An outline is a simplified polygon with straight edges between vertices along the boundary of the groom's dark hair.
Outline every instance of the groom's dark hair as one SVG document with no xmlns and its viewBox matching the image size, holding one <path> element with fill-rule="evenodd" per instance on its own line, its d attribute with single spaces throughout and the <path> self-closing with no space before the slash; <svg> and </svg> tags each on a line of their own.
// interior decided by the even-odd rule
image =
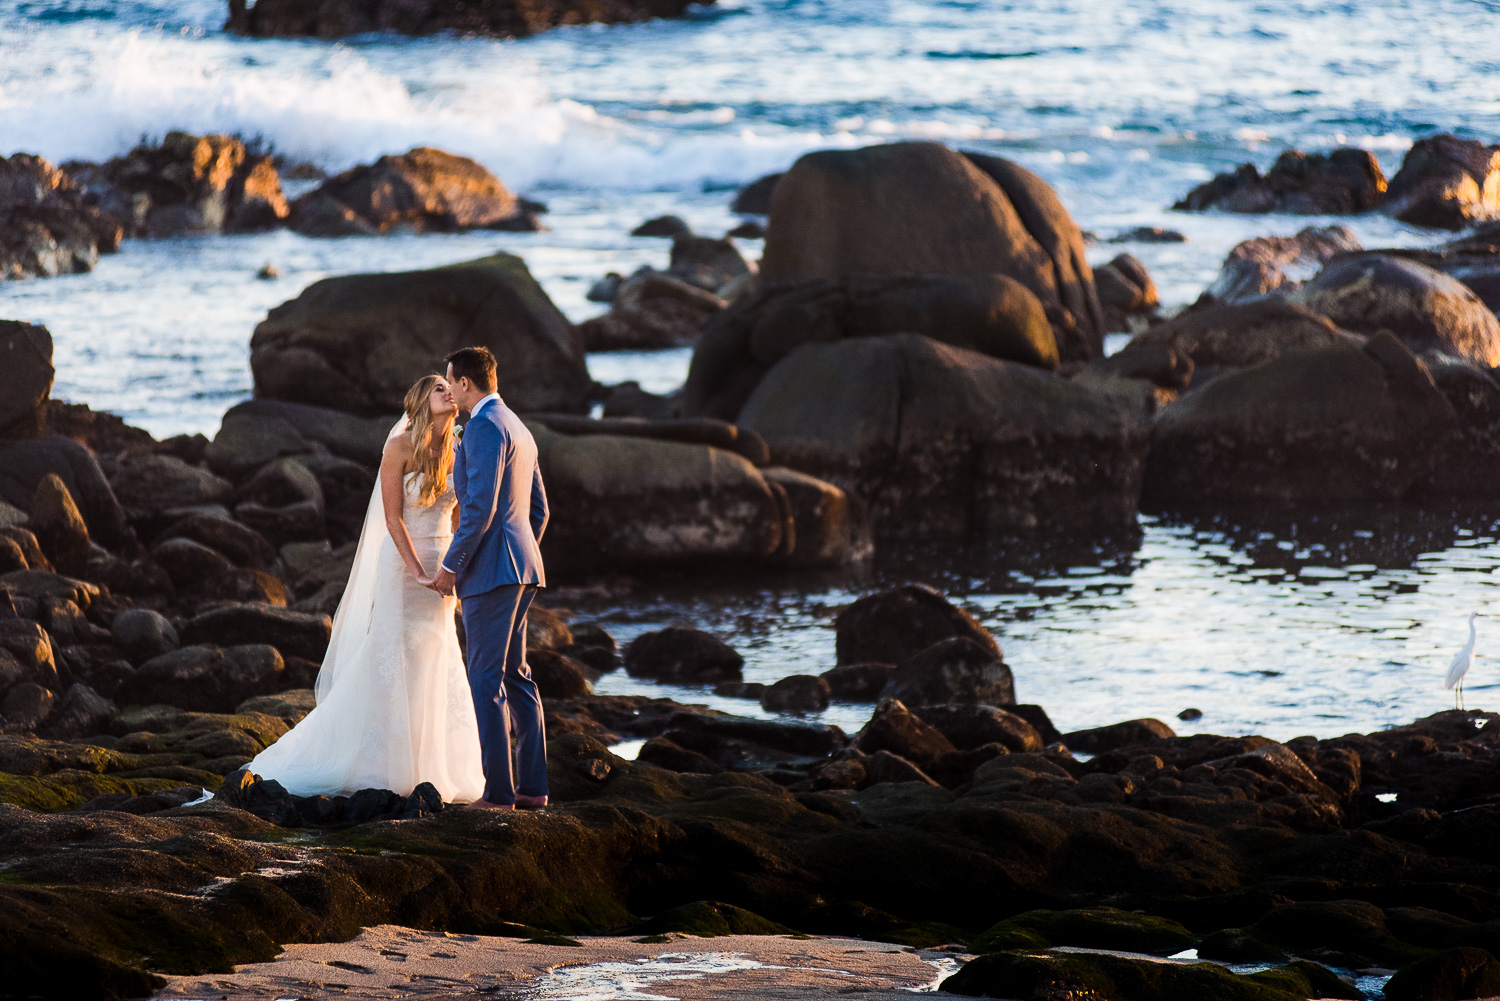
<svg viewBox="0 0 1500 1001">
<path fill-rule="evenodd" d="M 466 377 L 477 387 L 493 393 L 497 387 L 496 375 L 497 367 L 496 359 L 490 350 L 480 346 L 462 348 L 449 354 L 445 360 L 452 368 L 452 375 L 455 380 Z"/>
</svg>

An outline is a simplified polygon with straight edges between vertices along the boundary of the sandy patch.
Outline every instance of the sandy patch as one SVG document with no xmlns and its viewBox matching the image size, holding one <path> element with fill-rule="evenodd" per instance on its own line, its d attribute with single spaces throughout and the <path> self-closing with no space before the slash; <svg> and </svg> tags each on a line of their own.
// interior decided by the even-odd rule
<svg viewBox="0 0 1500 1001">
<path fill-rule="evenodd" d="M 600 1001 L 706 1001 L 719 998 L 800 999 L 837 996 L 845 1001 L 906 996 L 913 990 L 931 990 L 939 976 L 949 972 L 902 946 L 839 938 L 797 939 L 771 936 L 681 937 L 665 943 L 639 943 L 620 937 L 582 937 L 580 947 L 535 944 L 513 939 L 419 931 L 389 925 L 369 928 L 348 943 L 291 945 L 274 961 L 240 967 L 231 975 L 174 978 L 157 998 L 227 1001 L 342 998 L 435 999 L 467 996 Z"/>
</svg>

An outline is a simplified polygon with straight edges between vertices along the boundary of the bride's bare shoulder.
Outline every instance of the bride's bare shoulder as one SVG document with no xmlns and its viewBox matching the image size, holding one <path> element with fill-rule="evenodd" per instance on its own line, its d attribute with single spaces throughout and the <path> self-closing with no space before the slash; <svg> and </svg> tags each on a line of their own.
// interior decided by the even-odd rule
<svg viewBox="0 0 1500 1001">
<path fill-rule="evenodd" d="M 414 446 L 407 434 L 399 434 L 388 439 L 383 449 L 383 458 L 390 459 L 394 457 L 404 460 L 408 459 L 414 454 Z"/>
</svg>

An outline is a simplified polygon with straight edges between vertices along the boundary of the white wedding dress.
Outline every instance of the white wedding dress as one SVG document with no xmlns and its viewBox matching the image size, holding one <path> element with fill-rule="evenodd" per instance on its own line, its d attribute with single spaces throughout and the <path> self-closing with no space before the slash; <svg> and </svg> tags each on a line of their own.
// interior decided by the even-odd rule
<svg viewBox="0 0 1500 1001">
<path fill-rule="evenodd" d="M 345 594 L 336 613 L 329 647 L 316 686 L 317 706 L 288 733 L 245 766 L 264 779 L 275 779 L 294 795 L 346 795 L 365 788 L 390 789 L 406 797 L 421 782 L 432 782 L 446 802 L 470 802 L 483 797 L 484 779 L 476 719 L 455 630 L 455 601 L 419 584 L 405 566 L 384 523 L 380 489 L 377 482 Z M 404 476 L 404 518 L 417 556 L 428 573 L 435 573 L 452 537 L 451 519 L 456 500 L 451 488 L 426 507 L 419 503 L 419 474 Z M 404 431 L 404 420 L 392 433 Z"/>
</svg>

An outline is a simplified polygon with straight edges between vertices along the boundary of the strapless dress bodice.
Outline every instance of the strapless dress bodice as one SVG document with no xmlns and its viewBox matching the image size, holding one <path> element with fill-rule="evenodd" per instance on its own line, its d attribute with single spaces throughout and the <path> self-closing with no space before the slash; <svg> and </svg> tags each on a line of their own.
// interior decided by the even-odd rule
<svg viewBox="0 0 1500 1001">
<path fill-rule="evenodd" d="M 404 478 L 404 492 L 403 515 L 410 537 L 414 539 L 425 538 L 446 538 L 452 535 L 452 511 L 457 499 L 450 485 L 429 505 L 420 504 L 420 494 L 421 474 L 409 471 Z"/>
</svg>

